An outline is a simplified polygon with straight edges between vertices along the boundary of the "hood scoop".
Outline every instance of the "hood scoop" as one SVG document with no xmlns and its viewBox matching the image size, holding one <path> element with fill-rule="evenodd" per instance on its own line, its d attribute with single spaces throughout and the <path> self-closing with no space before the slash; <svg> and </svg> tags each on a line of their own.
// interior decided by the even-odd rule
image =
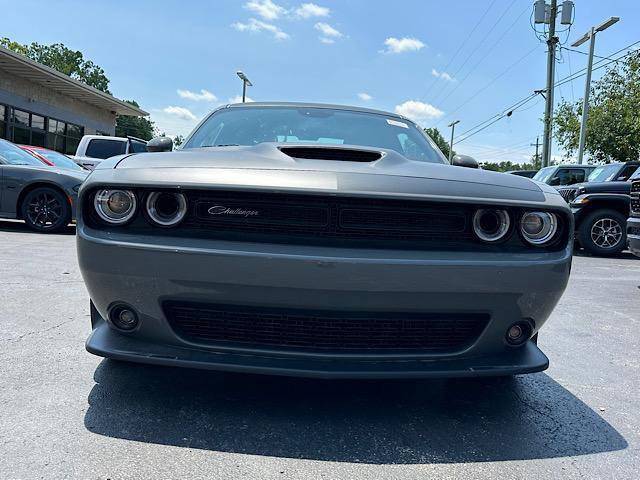
<svg viewBox="0 0 640 480">
<path fill-rule="evenodd" d="M 352 162 L 373 162 L 382 158 L 383 153 L 378 151 L 343 148 L 329 147 L 279 147 L 281 152 L 293 158 L 301 159 L 326 160 Z"/>
</svg>

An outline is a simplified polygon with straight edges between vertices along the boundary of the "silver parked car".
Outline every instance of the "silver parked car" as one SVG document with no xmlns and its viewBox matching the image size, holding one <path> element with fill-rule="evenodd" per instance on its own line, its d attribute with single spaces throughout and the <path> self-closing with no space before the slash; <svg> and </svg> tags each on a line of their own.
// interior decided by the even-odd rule
<svg viewBox="0 0 640 480">
<path fill-rule="evenodd" d="M 75 217 L 77 194 L 81 184 L 88 175 L 86 171 L 78 171 L 48 166 L 30 154 L 10 142 L 0 139 L 0 218 L 23 219 L 29 228 L 41 232 L 56 232 L 67 226 Z"/>
<path fill-rule="evenodd" d="M 229 105 L 215 111 L 199 124 L 179 151 L 120 156 L 101 163 L 81 188 L 77 243 L 79 262 L 91 299 L 92 332 L 86 348 L 94 354 L 126 361 L 233 371 L 333 378 L 354 378 L 509 375 L 544 370 L 549 361 L 537 346 L 538 333 L 564 292 L 571 265 L 573 221 L 569 207 L 554 188 L 520 177 L 450 165 L 418 125 L 398 115 L 366 109 L 316 104 L 254 103 Z"/>
</svg>

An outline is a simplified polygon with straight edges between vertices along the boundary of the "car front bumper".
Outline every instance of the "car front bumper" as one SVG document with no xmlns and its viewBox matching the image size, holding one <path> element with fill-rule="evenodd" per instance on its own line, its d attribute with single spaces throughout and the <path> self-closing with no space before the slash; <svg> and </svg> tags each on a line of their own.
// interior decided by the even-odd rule
<svg viewBox="0 0 640 480">
<path fill-rule="evenodd" d="M 334 378 L 370 378 L 504 375 L 545 370 L 549 362 L 532 339 L 520 347 L 510 347 L 505 341 L 506 330 L 513 322 L 524 320 L 533 322 L 536 333 L 549 316 L 566 287 L 571 265 L 571 246 L 560 252 L 535 252 L 523 254 L 454 252 L 428 252 L 348 249 L 257 244 L 149 236 L 144 238 L 93 230 L 81 225 L 78 229 L 78 248 L 79 262 L 92 302 L 92 322 L 94 330 L 87 342 L 87 349 L 96 355 L 137 362 L 257 373 Z M 202 302 L 253 307 L 353 311 L 465 313 L 480 312 L 490 315 L 490 321 L 476 340 L 463 350 L 445 354 L 397 354 L 369 352 L 365 355 L 299 352 L 262 348 L 232 348 L 187 341 L 173 331 L 161 306 L 167 300 Z M 132 306 L 140 318 L 140 326 L 132 333 L 117 332 L 106 319 L 110 308 L 116 301 Z"/>
</svg>

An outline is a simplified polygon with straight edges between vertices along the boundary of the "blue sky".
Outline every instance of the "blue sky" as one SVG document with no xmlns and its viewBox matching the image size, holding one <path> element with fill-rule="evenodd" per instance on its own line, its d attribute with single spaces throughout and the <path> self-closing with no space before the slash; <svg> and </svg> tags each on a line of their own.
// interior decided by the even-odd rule
<svg viewBox="0 0 640 480">
<path fill-rule="evenodd" d="M 304 0 L 116 1 L 88 2 L 59 0 L 55 2 L 0 0 L 3 19 L 1 35 L 20 42 L 63 43 L 103 67 L 111 81 L 110 88 L 116 97 L 137 100 L 161 129 L 171 135 L 188 133 L 202 116 L 220 104 L 235 100 L 242 90 L 234 71 L 243 69 L 256 86 L 248 88 L 248 97 L 257 100 L 313 101 L 367 106 L 407 114 L 425 126 L 437 126 L 448 140 L 450 120 L 461 120 L 456 132 L 461 134 L 545 85 L 546 65 L 545 45 L 539 41 L 530 24 L 532 0 L 459 0 L 455 2 L 418 0 L 375 1 L 371 0 Z M 513 113 L 455 147 L 458 152 L 474 155 L 481 161 L 524 160 L 535 150 L 529 146 L 542 131 L 543 100 L 539 96 Z M 640 39 L 640 1 L 575 0 L 575 21 L 570 31 L 559 35 L 567 47 L 592 26 L 615 14 L 622 20 L 597 37 L 596 55 L 608 55 Z M 555 75 L 560 79 L 586 66 L 586 56 L 564 50 Z M 555 90 L 557 98 L 580 99 L 584 89 L 584 76 Z M 600 76 L 602 69 L 594 73 L 594 80 Z M 587 43 L 578 49 L 587 52 Z M 555 146 L 555 155 L 564 153 Z"/>
</svg>

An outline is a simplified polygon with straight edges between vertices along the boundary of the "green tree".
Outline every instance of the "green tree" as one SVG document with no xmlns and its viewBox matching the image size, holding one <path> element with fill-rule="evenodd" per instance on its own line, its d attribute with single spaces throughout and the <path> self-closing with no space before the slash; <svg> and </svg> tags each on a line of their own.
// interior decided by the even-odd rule
<svg viewBox="0 0 640 480">
<path fill-rule="evenodd" d="M 144 140 L 149 140 L 154 137 L 155 127 L 154 122 L 144 117 L 129 116 L 119 115 L 116 120 L 115 132 L 116 136 L 125 137 L 130 136 L 140 138 Z M 133 100 L 126 100 L 124 101 L 136 107 L 139 107 L 138 103 Z"/>
<path fill-rule="evenodd" d="M 424 130 L 427 135 L 434 141 L 444 155 L 448 158 L 450 149 L 449 144 L 442 135 L 437 128 L 433 127 L 431 128 L 425 128 Z M 454 155 L 456 154 L 455 149 L 452 154 Z"/>
<path fill-rule="evenodd" d="M 591 89 L 591 99 L 585 139 L 585 151 L 589 153 L 592 159 L 599 162 L 621 161 L 638 158 L 640 154 L 640 116 L 638 112 L 640 105 L 640 52 L 634 52 L 622 62 L 609 69 L 601 79 L 595 83 Z M 554 136 L 570 156 L 578 149 L 582 100 L 572 103 L 563 100 L 557 108 L 554 117 Z"/>
<path fill-rule="evenodd" d="M 49 45 L 44 45 L 34 42 L 28 45 L 24 45 L 5 37 L 0 39 L 0 46 L 14 51 L 44 65 L 48 66 L 76 80 L 78 80 L 103 92 L 110 93 L 108 86 L 109 81 L 105 74 L 104 70 L 90 60 L 85 60 L 81 52 L 72 50 L 60 43 Z"/>
<path fill-rule="evenodd" d="M 173 143 L 175 147 L 177 147 L 183 144 L 184 140 L 184 137 L 181 135 L 176 135 L 173 139 Z"/>
</svg>

